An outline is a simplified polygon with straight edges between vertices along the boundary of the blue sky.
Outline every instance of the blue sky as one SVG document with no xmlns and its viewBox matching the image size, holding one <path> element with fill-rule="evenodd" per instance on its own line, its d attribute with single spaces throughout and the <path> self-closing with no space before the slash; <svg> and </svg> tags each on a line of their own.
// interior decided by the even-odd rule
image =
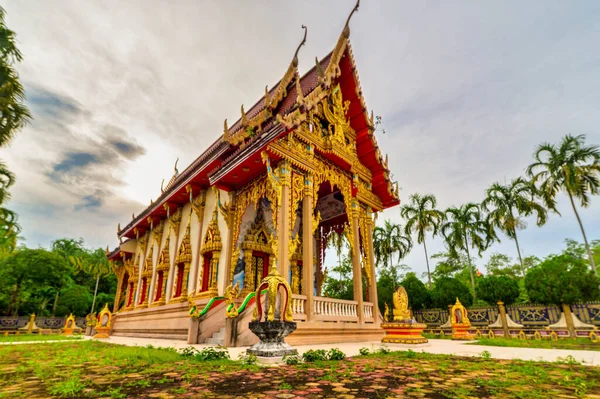
<svg viewBox="0 0 600 399">
<path fill-rule="evenodd" d="M 18 212 L 28 246 L 46 245 L 59 236 L 82 237 L 92 246 L 116 245 L 116 225 L 126 223 L 159 195 L 161 180 L 170 178 L 176 157 L 181 167 L 194 160 L 222 131 L 223 119 L 236 120 L 242 103 L 248 108 L 264 91 L 265 84 L 273 85 L 285 71 L 302 36 L 301 24 L 308 25 L 308 42 L 301 50 L 299 70 L 305 71 L 332 49 L 354 1 L 273 2 L 119 1 L 91 2 L 69 1 L 41 2 L 26 0 L 6 4 L 8 26 L 15 30 L 25 59 L 19 69 L 35 119 L 1 155 L 18 176 L 10 206 Z M 536 146 L 543 141 L 556 142 L 566 133 L 587 134 L 588 142 L 600 144 L 600 51 L 600 4 L 595 1 L 539 1 L 519 2 L 364 1 L 351 23 L 351 40 L 367 105 L 382 117 L 386 133 L 378 132 L 379 145 L 389 153 L 391 170 L 401 186 L 402 201 L 415 192 L 436 194 L 441 208 L 483 199 L 484 190 L 495 181 L 503 182 L 523 174 Z M 558 203 L 563 216 L 552 215 L 547 225 L 538 229 L 532 220 L 520 236 L 524 254 L 541 256 L 562 250 L 564 238 L 581 239 L 578 225 L 564 197 Z M 581 213 L 590 238 L 600 238 L 600 197 Z M 403 262 L 419 273 L 426 269 L 422 248 L 417 247 Z M 505 239 L 477 261 L 480 266 L 493 250 L 516 256 L 513 243 Z M 399 207 L 380 214 L 379 223 L 387 218 L 400 223 Z M 441 239 L 429 241 L 430 254 L 444 249 Z"/>
</svg>

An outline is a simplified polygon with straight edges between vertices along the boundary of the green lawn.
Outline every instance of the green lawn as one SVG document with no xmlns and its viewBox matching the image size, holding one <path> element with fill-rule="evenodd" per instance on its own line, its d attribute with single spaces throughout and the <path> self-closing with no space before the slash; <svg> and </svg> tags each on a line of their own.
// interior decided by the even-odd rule
<svg viewBox="0 0 600 399">
<path fill-rule="evenodd" d="M 526 340 L 522 340 L 515 338 L 504 338 L 498 337 L 493 339 L 485 338 L 480 339 L 470 344 L 477 345 L 509 347 L 540 348 L 547 349 L 587 350 L 600 351 L 600 343 L 593 343 L 591 340 L 582 338 L 575 339 L 567 338 L 562 338 L 557 341 L 547 340 L 549 339 L 539 340 L 528 339 Z"/>
<path fill-rule="evenodd" d="M 580 365 L 574 362 L 555 363 L 491 360 L 484 351 L 479 359 L 419 353 L 408 351 L 372 354 L 339 361 L 321 362 L 266 368 L 231 360 L 201 361 L 196 357 L 183 355 L 172 350 L 121 346 L 88 340 L 44 345 L 0 346 L 0 398 L 35 398 L 58 397 L 85 398 L 181 397 L 235 399 L 266 397 L 288 398 L 301 397 L 310 399 L 350 397 L 375 399 L 404 397 L 445 398 L 515 398 L 583 397 L 587 395 L 600 395 L 600 368 Z"/>
<path fill-rule="evenodd" d="M 83 338 L 80 336 L 67 336 L 59 334 L 44 335 L 34 334 L 21 334 L 17 335 L 7 335 L 9 336 L 0 335 L 0 343 L 5 342 L 17 342 L 36 341 L 73 340 L 78 340 Z"/>
</svg>

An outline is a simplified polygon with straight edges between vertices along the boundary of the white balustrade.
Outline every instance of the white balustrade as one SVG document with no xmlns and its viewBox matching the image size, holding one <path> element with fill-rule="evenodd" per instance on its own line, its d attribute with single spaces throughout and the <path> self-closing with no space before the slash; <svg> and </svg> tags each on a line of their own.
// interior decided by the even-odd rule
<svg viewBox="0 0 600 399">
<path fill-rule="evenodd" d="M 306 313 L 305 309 L 306 305 L 306 296 L 302 295 L 292 294 L 292 306 L 293 316 L 294 320 L 306 320 Z"/>
<path fill-rule="evenodd" d="M 373 312 L 374 306 L 372 303 L 365 302 L 363 305 L 365 322 L 374 322 Z"/>
<path fill-rule="evenodd" d="M 346 321 L 357 322 L 358 318 L 357 314 L 358 302 L 345 300 L 321 297 L 314 297 L 314 312 L 316 320 L 325 321 Z"/>
</svg>

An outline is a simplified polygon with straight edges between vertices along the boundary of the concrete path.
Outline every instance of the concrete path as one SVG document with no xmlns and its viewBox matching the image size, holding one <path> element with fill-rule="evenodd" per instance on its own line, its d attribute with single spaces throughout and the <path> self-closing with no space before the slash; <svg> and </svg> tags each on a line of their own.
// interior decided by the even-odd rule
<svg viewBox="0 0 600 399">
<path fill-rule="evenodd" d="M 509 360 L 513 359 L 554 362 L 570 355 L 577 361 L 586 365 L 595 366 L 600 365 L 600 351 L 568 350 L 524 348 L 499 347 L 476 345 L 471 345 L 464 341 L 456 341 L 440 339 L 431 339 L 427 345 L 410 348 L 406 346 L 394 345 L 387 345 L 392 351 L 399 351 L 411 349 L 416 352 L 474 357 L 479 357 L 483 351 L 489 352 L 492 358 Z M 101 341 L 130 346 L 144 346 L 151 345 L 155 347 L 172 347 L 178 349 L 192 346 L 198 349 L 210 346 L 202 344 L 194 345 L 189 345 L 183 341 L 112 336 L 111 338 Z M 355 356 L 359 354 L 359 349 L 365 347 L 372 349 L 377 349 L 381 347 L 381 342 L 362 342 L 360 343 L 346 343 L 330 344 L 295 346 L 301 356 L 308 349 L 323 349 L 338 348 L 348 356 Z M 237 348 L 228 348 L 232 359 L 237 359 L 240 354 L 245 353 L 247 346 Z M 89 336 L 84 338 L 91 339 Z"/>
</svg>

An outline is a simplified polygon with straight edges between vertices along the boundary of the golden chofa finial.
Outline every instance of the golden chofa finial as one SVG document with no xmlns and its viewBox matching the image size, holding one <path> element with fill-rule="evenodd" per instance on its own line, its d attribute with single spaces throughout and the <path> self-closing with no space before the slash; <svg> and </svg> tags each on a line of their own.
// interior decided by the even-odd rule
<svg viewBox="0 0 600 399">
<path fill-rule="evenodd" d="M 117 230 L 117 234 L 120 234 L 121 232 L 121 228 L 120 223 L 118 223 Z"/>
<path fill-rule="evenodd" d="M 245 126 L 247 123 L 247 117 L 244 109 L 244 105 L 242 103 L 241 108 L 241 122 L 242 126 Z"/>
<path fill-rule="evenodd" d="M 301 47 L 306 43 L 307 35 L 307 28 L 305 25 L 301 25 L 302 29 L 304 29 L 304 34 L 303 38 L 301 42 L 298 46 L 295 52 L 292 63 L 293 63 L 294 67 L 297 67 L 298 65 L 298 54 Z"/>
<path fill-rule="evenodd" d="M 320 62 L 316 56 L 315 58 L 316 68 L 318 75 L 319 79 L 325 78 L 324 77 L 324 72 L 321 67 Z"/>
<path fill-rule="evenodd" d="M 224 132 L 223 130 L 224 139 L 226 140 L 230 137 L 230 133 L 227 122 L 227 119 L 225 119 L 224 122 Z"/>
<path fill-rule="evenodd" d="M 343 30 L 343 34 L 346 39 L 349 38 L 350 34 L 350 32 L 349 23 L 351 18 L 356 11 L 358 11 L 360 3 L 360 0 L 357 0 L 357 2 L 355 6 L 352 10 L 350 14 L 347 19 L 346 23 Z"/>
<path fill-rule="evenodd" d="M 132 220 L 135 220 L 135 215 L 136 214 L 132 213 Z"/>
<path fill-rule="evenodd" d="M 179 172 L 177 166 L 179 159 L 180 158 L 177 158 L 174 166 L 174 176 L 178 176 L 179 174 Z"/>
<path fill-rule="evenodd" d="M 265 88 L 265 96 L 264 94 L 265 102 L 265 108 L 268 108 L 270 105 L 271 101 L 269 96 L 268 85 L 266 85 Z"/>
<path fill-rule="evenodd" d="M 106 249 L 106 255 L 109 255 L 110 254 L 109 247 L 107 244 Z"/>
</svg>

